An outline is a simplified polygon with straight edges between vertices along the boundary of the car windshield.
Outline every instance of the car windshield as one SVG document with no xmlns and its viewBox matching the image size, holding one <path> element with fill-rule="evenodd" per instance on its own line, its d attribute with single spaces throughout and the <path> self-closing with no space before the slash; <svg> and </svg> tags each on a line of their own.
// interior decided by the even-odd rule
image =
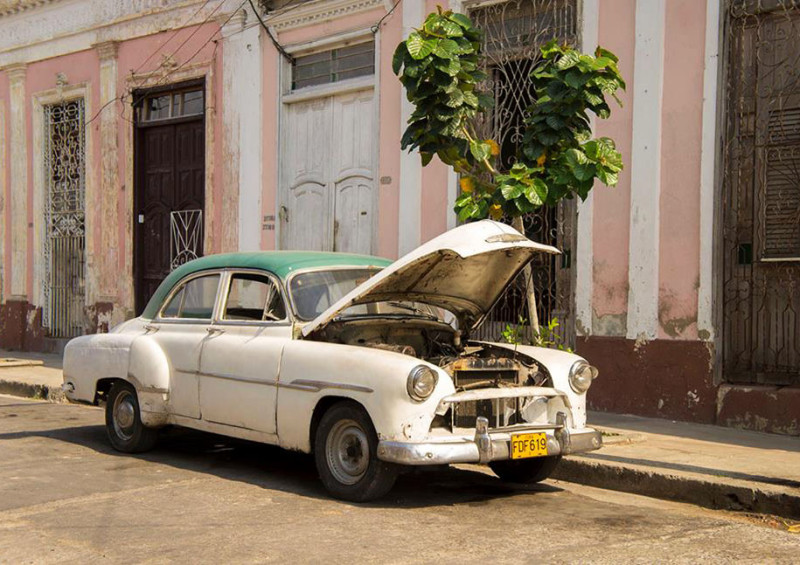
<svg viewBox="0 0 800 565">
<path fill-rule="evenodd" d="M 303 320 L 312 320 L 380 270 L 373 268 L 319 270 L 296 274 L 291 280 L 289 289 L 296 312 L 297 317 Z M 364 316 L 413 316 L 445 321 L 446 312 L 439 308 L 417 302 L 399 301 L 385 301 L 356 305 L 346 309 L 339 314 L 341 318 Z"/>
</svg>

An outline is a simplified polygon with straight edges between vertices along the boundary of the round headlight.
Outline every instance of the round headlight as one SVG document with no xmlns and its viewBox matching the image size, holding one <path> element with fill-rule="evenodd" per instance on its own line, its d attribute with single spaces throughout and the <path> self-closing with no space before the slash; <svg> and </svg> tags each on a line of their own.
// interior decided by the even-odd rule
<svg viewBox="0 0 800 565">
<path fill-rule="evenodd" d="M 598 376 L 598 369 L 581 360 L 574 363 L 570 371 L 569 382 L 571 387 L 576 393 L 581 394 L 586 392 L 590 387 L 593 380 Z"/>
<path fill-rule="evenodd" d="M 411 370 L 408 377 L 407 384 L 407 390 L 410 397 L 415 400 L 420 402 L 426 400 L 433 392 L 438 380 L 438 375 L 434 370 L 426 366 L 420 365 Z"/>
</svg>

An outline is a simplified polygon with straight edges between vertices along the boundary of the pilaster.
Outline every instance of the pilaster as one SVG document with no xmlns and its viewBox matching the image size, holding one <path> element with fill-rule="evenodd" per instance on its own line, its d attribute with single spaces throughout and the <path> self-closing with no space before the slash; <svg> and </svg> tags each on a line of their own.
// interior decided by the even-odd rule
<svg viewBox="0 0 800 565">
<path fill-rule="evenodd" d="M 99 237 L 94 243 L 95 269 L 99 271 L 97 276 L 99 296 L 87 296 L 87 303 L 91 304 L 97 301 L 116 303 L 121 282 L 119 256 L 119 227 L 118 201 L 120 194 L 118 174 L 118 147 L 117 124 L 118 113 L 112 103 L 117 97 L 117 83 L 118 77 L 117 58 L 118 44 L 112 40 L 94 45 L 100 60 L 99 86 L 100 90 L 99 108 L 105 108 L 106 104 L 111 105 L 99 115 L 99 142 L 101 150 L 99 192 L 93 195 L 86 194 L 87 217 L 91 210 L 99 211 L 99 216 L 94 219 L 100 224 Z M 87 130 L 86 135 L 92 135 Z"/>
<path fill-rule="evenodd" d="M 11 232 L 11 266 L 10 281 L 8 297 L 27 301 L 28 269 L 27 244 L 28 238 L 28 216 L 27 212 L 28 192 L 27 96 L 26 91 L 26 80 L 27 66 L 23 64 L 15 64 L 5 68 L 10 84 L 10 137 L 9 150 L 10 160 L 11 224 L 9 228 Z"/>
</svg>

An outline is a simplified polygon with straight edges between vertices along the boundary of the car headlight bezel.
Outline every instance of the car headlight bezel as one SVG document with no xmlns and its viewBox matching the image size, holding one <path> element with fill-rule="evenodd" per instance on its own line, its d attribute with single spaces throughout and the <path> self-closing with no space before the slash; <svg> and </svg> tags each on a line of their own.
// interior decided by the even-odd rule
<svg viewBox="0 0 800 565">
<path fill-rule="evenodd" d="M 438 373 L 429 367 L 424 365 L 419 365 L 410 370 L 407 380 L 407 392 L 412 399 L 418 402 L 422 402 L 428 399 L 433 393 L 438 382 Z"/>
<path fill-rule="evenodd" d="M 583 394 L 587 392 L 591 386 L 592 382 L 596 379 L 599 373 L 598 369 L 584 360 L 579 360 L 572 364 L 569 374 L 569 384 L 573 391 L 578 394 Z"/>
</svg>

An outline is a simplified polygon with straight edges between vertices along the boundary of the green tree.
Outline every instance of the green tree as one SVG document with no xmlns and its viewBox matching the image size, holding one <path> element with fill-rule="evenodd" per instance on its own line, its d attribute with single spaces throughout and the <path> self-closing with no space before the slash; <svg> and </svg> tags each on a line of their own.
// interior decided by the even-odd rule
<svg viewBox="0 0 800 565">
<path fill-rule="evenodd" d="M 523 139 L 511 160 L 515 164 L 507 171 L 498 170 L 499 145 L 496 140 L 478 138 L 473 123 L 478 113 L 490 110 L 494 98 L 478 89 L 486 75 L 479 69 L 482 34 L 465 15 L 439 9 L 428 15 L 423 24 L 398 45 L 393 58 L 393 69 L 406 90 L 407 98 L 415 107 L 401 141 L 402 149 L 419 150 L 424 166 L 436 155 L 459 174 L 462 192 L 456 200 L 455 211 L 461 221 L 508 218 L 516 229 L 522 231 L 522 217 L 544 206 L 555 206 L 564 198 L 587 197 L 596 179 L 608 186 L 616 186 L 623 163 L 612 139 L 604 137 L 592 139 L 589 111 L 602 119 L 608 118 L 611 112 L 605 96 L 611 96 L 619 103 L 617 92 L 626 88 L 617 66 L 618 57 L 599 46 L 592 57 L 553 40 L 541 48 L 542 58 L 529 75 L 535 97 L 525 118 Z M 534 332 L 539 331 L 529 268 L 526 268 L 530 317 Z"/>
</svg>

